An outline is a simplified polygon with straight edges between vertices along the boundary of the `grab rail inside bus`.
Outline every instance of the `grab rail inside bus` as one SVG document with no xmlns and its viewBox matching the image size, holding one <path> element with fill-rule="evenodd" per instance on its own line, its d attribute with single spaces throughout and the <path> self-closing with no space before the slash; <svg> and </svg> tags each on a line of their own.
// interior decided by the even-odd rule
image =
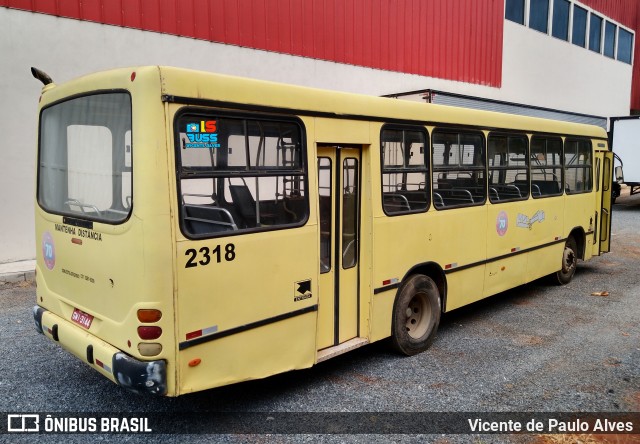
<svg viewBox="0 0 640 444">
<path fill-rule="evenodd" d="M 239 230 L 230 212 L 225 208 L 203 204 L 187 204 L 183 206 L 184 211 L 183 220 L 191 222 L 197 222 L 225 227 L 231 230 Z M 196 234 L 201 234 L 197 228 L 194 226 Z M 211 218 L 206 216 L 207 213 L 212 213 Z M 207 232 L 212 230 L 204 230 Z"/>
<path fill-rule="evenodd" d="M 398 193 L 385 193 L 383 196 L 385 208 L 389 210 L 402 211 L 408 211 L 412 209 L 406 196 Z"/>
<path fill-rule="evenodd" d="M 95 210 L 93 211 L 98 215 L 102 215 L 101 211 L 95 206 L 96 205 L 83 203 L 76 199 L 66 200 L 65 204 L 69 206 L 69 207 L 74 206 L 80 207 L 80 211 L 84 214 L 88 213 L 83 209 L 88 208 Z"/>
</svg>

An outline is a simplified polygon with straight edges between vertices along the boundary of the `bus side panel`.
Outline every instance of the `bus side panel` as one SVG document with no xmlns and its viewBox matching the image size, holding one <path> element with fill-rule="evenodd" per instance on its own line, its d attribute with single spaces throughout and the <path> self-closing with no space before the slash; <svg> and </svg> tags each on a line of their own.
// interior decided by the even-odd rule
<svg viewBox="0 0 640 444">
<path fill-rule="evenodd" d="M 398 286 L 402 283 L 403 278 L 414 265 L 427 261 L 431 252 L 431 246 L 429 241 L 428 228 L 434 219 L 435 213 L 418 214 L 402 215 L 392 217 L 384 215 L 374 218 L 373 239 L 373 287 L 374 291 L 371 307 L 371 326 L 370 341 L 372 342 L 389 337 L 391 333 L 392 313 Z M 379 199 L 375 208 L 382 214 L 382 205 Z"/>
<path fill-rule="evenodd" d="M 585 233 L 584 244 L 584 261 L 592 257 L 592 248 L 594 236 L 592 233 L 595 228 L 596 208 L 594 203 L 595 199 L 593 192 L 565 196 L 565 230 L 564 237 L 568 236 L 575 227 L 582 227 Z"/>
<path fill-rule="evenodd" d="M 528 230 L 530 235 L 529 242 L 524 247 L 531 250 L 528 254 L 527 264 L 526 283 L 558 271 L 561 267 L 562 254 L 564 247 L 563 239 L 565 234 L 564 225 L 564 196 L 556 196 L 529 200 L 525 212 L 519 212 L 516 221 L 518 229 Z"/>
<path fill-rule="evenodd" d="M 447 284 L 446 307 L 446 312 L 479 300 L 483 298 L 483 287 L 485 268 L 485 262 L 487 255 L 486 245 L 487 229 L 487 205 L 473 207 L 445 210 L 437 212 L 437 218 L 429 231 L 432 235 L 430 254 L 446 273 Z M 456 269 L 467 266 L 471 268 L 460 271 Z"/>
<path fill-rule="evenodd" d="M 484 285 L 484 296 L 492 295 L 524 283 L 527 266 L 527 255 L 521 253 L 530 243 L 529 230 L 523 231 L 517 227 L 517 216 L 528 205 L 528 201 L 518 201 L 495 204 L 490 204 L 488 208 L 487 237 L 487 254 L 488 262 L 486 267 Z"/>
<path fill-rule="evenodd" d="M 310 324 L 315 327 L 316 321 L 316 311 L 282 321 L 269 326 L 245 331 L 228 337 L 208 342 L 180 351 L 180 394 L 183 394 L 244 381 L 263 378 L 286 371 L 310 367 L 314 362 L 315 353 L 308 353 L 315 350 L 315 336 L 308 334 Z M 193 366 L 194 361 L 201 364 Z"/>
<path fill-rule="evenodd" d="M 485 266 L 482 265 L 447 275 L 447 285 L 446 312 L 477 301 L 485 297 L 482 292 L 485 273 Z"/>
<path fill-rule="evenodd" d="M 372 297 L 371 312 L 371 325 L 370 342 L 389 337 L 391 333 L 392 311 L 398 287 L 409 270 L 417 264 L 434 259 L 428 231 L 436 216 L 435 212 L 394 216 L 392 217 L 384 215 L 374 218 L 373 225 L 373 285 L 374 293 Z M 382 214 L 382 205 L 379 199 L 373 206 Z"/>
<path fill-rule="evenodd" d="M 374 294 L 371 306 L 372 306 L 370 342 L 374 342 L 389 337 L 391 334 L 391 327 L 393 306 L 397 292 L 397 289 L 391 289 L 378 294 Z"/>
<path fill-rule="evenodd" d="M 447 311 L 482 298 L 482 285 L 477 284 L 483 282 L 486 254 L 486 206 L 471 207 L 437 211 L 433 208 L 426 213 L 376 218 L 374 230 L 374 244 L 373 251 L 377 252 L 374 262 L 373 289 L 382 289 L 386 282 L 401 283 L 411 269 L 417 265 L 432 262 L 438 264 L 441 269 L 452 272 L 448 277 Z M 389 307 L 393 305 L 390 294 L 395 298 L 396 291 L 385 291 L 374 295 L 372 338 L 389 336 L 391 313 Z M 455 268 L 470 266 L 469 269 L 459 271 Z"/>
<path fill-rule="evenodd" d="M 537 250 L 529 253 L 528 261 L 527 282 L 529 282 L 556 272 L 561 268 L 561 261 L 564 248 L 564 244 L 559 243 L 552 246 Z"/>
<path fill-rule="evenodd" d="M 484 280 L 484 288 L 483 295 L 486 297 L 502 292 L 524 283 L 525 272 L 527 268 L 527 259 L 526 255 L 521 254 L 496 261 L 489 262 L 486 266 Z"/>
<path fill-rule="evenodd" d="M 315 224 L 304 227 L 197 241 L 179 241 L 177 248 L 177 333 L 180 394 L 246 380 L 260 378 L 293 369 L 310 367 L 314 363 L 318 297 L 317 276 L 318 238 Z M 193 366 L 193 359 L 199 359 L 199 365 Z M 209 260 L 203 255 L 207 251 Z"/>
</svg>

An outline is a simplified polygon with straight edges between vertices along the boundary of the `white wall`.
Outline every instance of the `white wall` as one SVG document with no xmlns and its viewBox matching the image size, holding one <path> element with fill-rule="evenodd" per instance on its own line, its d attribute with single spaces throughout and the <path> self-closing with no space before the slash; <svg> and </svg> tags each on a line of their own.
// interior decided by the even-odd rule
<svg viewBox="0 0 640 444">
<path fill-rule="evenodd" d="M 0 52 L 3 56 L 0 65 L 0 120 L 4 134 L 0 141 L 0 263 L 35 258 L 34 226 L 33 222 L 34 204 L 37 107 L 41 84 L 30 76 L 29 67 L 34 66 L 46 71 L 57 84 L 91 72 L 117 67 L 156 64 L 177 66 L 331 89 L 378 95 L 429 88 L 599 115 L 623 115 L 628 112 L 631 78 L 631 67 L 557 40 L 510 22 L 505 22 L 505 41 L 502 89 L 371 69 L 206 42 L 197 40 L 61 18 L 0 7 Z"/>
<path fill-rule="evenodd" d="M 444 91 L 571 112 L 605 117 L 624 116 L 629 114 L 631 90 L 632 70 L 631 65 L 617 61 L 510 21 L 505 20 L 504 25 L 502 84 L 500 88 L 493 88 L 424 78 L 424 88 L 440 89 Z M 403 97 L 409 100 L 422 101 L 420 94 Z"/>
<path fill-rule="evenodd" d="M 629 115 L 632 71 L 631 65 L 614 60 L 599 54 L 515 23 L 505 19 L 503 65 L 503 82 L 500 94 L 506 100 L 544 107 L 607 117 Z"/>
</svg>

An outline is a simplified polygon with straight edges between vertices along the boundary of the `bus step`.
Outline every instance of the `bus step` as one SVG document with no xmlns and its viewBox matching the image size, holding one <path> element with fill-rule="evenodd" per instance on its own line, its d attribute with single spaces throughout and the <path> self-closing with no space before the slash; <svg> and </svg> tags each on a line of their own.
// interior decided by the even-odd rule
<svg viewBox="0 0 640 444">
<path fill-rule="evenodd" d="M 320 350 L 318 351 L 317 358 L 317 363 L 327 360 L 350 351 L 365 345 L 370 342 L 365 338 L 356 337 L 341 344 Z"/>
</svg>

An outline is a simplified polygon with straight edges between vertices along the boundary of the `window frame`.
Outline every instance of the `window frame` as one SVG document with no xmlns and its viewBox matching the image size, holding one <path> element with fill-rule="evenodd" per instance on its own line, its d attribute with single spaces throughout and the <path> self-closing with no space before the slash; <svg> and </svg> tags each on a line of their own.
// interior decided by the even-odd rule
<svg viewBox="0 0 640 444">
<path fill-rule="evenodd" d="M 90 223 L 95 222 L 108 225 L 122 225 L 128 221 L 133 213 L 134 180 L 133 179 L 134 172 L 133 157 L 134 143 L 133 134 L 133 99 L 130 91 L 123 89 L 111 89 L 107 90 L 96 90 L 70 96 L 61 100 L 55 101 L 45 106 L 40 110 L 38 122 L 37 160 L 36 181 L 36 200 L 39 207 L 47 213 L 82 220 L 86 220 Z M 128 96 L 130 106 L 129 111 L 130 115 L 129 126 L 130 138 L 131 144 L 129 153 L 130 165 L 126 166 L 126 151 L 124 155 L 126 171 L 121 171 L 130 173 L 130 179 L 131 201 L 128 211 L 125 217 L 118 219 L 107 219 L 93 216 L 87 213 L 81 213 L 69 211 L 61 211 L 47 207 L 42 201 L 40 194 L 41 188 L 41 171 L 43 143 L 43 114 L 55 106 L 76 100 L 95 96 L 108 95 L 114 94 L 123 94 Z M 117 198 L 114 194 L 112 197 L 112 205 Z M 66 180 L 68 183 L 69 178 L 67 173 Z M 118 198 L 122 201 L 122 195 Z M 65 157 L 69 154 L 66 151 Z"/>
<path fill-rule="evenodd" d="M 431 200 L 437 211 L 459 208 L 465 208 L 485 205 L 487 201 L 487 139 L 485 134 L 482 130 L 473 128 L 440 126 L 441 127 L 434 127 L 431 132 L 430 146 L 431 158 L 431 174 L 430 178 L 431 184 Z M 434 160 L 434 142 L 437 133 L 452 134 L 457 134 L 459 139 L 461 135 L 474 136 L 480 136 L 481 144 L 481 158 L 483 162 L 482 166 L 474 166 L 470 168 L 437 167 Z M 482 184 L 483 188 L 482 200 L 471 204 L 464 203 L 451 205 L 436 205 L 435 193 L 439 193 L 440 188 L 436 189 L 433 185 L 434 177 L 437 174 L 452 172 L 466 172 L 464 171 L 481 172 L 483 176 Z M 466 187 L 461 189 L 468 191 Z"/>
<path fill-rule="evenodd" d="M 618 27 L 617 43 L 616 54 L 616 60 L 623 62 L 623 63 L 632 64 L 633 60 L 634 33 L 627 30 L 619 26 Z M 626 57 L 622 58 L 621 56 L 621 52 L 626 46 L 627 37 L 628 39 L 629 47 L 628 60 Z M 625 46 L 621 45 L 624 36 Z"/>
<path fill-rule="evenodd" d="M 293 115 L 277 115 L 265 113 L 255 113 L 209 107 L 184 106 L 175 112 L 172 130 L 173 134 L 176 168 L 176 193 L 179 224 L 181 233 L 188 239 L 195 240 L 234 236 L 296 228 L 304 226 L 308 222 L 310 214 L 309 191 L 309 169 L 307 159 L 307 144 L 306 127 L 301 119 Z M 190 232 L 185 225 L 183 206 L 182 179 L 207 179 L 216 180 L 220 179 L 243 178 L 282 177 L 284 176 L 299 176 L 302 180 L 304 194 L 303 198 L 304 208 L 304 214 L 300 221 L 289 223 L 243 228 L 239 228 L 235 230 L 217 231 L 200 234 Z M 277 166 L 269 170 L 251 169 L 239 170 L 223 170 L 216 173 L 212 168 L 209 172 L 193 173 L 184 173 L 182 162 L 182 149 L 180 137 L 181 130 L 179 126 L 185 116 L 196 118 L 200 117 L 220 119 L 224 118 L 258 122 L 278 122 L 296 125 L 299 131 L 301 149 L 300 154 L 300 170 L 289 170 Z"/>
<path fill-rule="evenodd" d="M 431 171 L 430 138 L 429 133 L 425 127 L 408 125 L 392 124 L 385 124 L 381 127 L 380 134 L 380 166 L 381 188 L 381 203 L 384 214 L 390 217 L 427 212 L 431 205 Z M 426 200 L 424 208 L 394 211 L 390 212 L 386 207 L 384 201 L 385 192 L 384 187 L 384 174 L 400 173 L 404 174 L 411 173 L 421 173 L 425 173 L 425 194 Z M 405 132 L 411 132 L 422 133 L 424 137 L 424 144 L 423 151 L 424 161 L 423 168 L 396 167 L 386 167 L 385 164 L 383 142 L 383 135 L 386 130 L 393 131 L 402 131 L 403 135 L 403 146 L 405 138 Z"/>
<path fill-rule="evenodd" d="M 603 55 L 609 58 L 614 59 L 616 54 L 617 25 L 609 20 L 605 20 L 604 27 Z"/>
<path fill-rule="evenodd" d="M 589 37 L 588 42 L 588 48 L 589 50 L 597 53 L 602 54 L 603 44 L 603 26 L 605 21 L 604 18 L 592 12 L 589 15 L 589 29 L 588 33 Z M 594 30 L 594 20 L 599 20 L 599 27 L 597 35 Z M 592 43 L 594 41 L 593 37 L 597 37 L 598 48 L 596 49 Z"/>
<path fill-rule="evenodd" d="M 525 26 L 526 8 L 525 0 L 506 0 L 505 7 L 505 19 Z M 521 15 L 520 17 L 510 16 L 509 15 L 510 12 L 516 13 L 520 13 Z"/>
<path fill-rule="evenodd" d="M 318 227 L 320 239 L 320 249 L 319 254 L 320 270 L 320 274 L 324 274 L 332 271 L 333 267 L 332 240 L 334 237 L 332 222 L 335 218 L 334 209 L 335 206 L 333 201 L 335 188 L 333 173 L 334 163 L 333 158 L 326 156 L 318 156 L 317 160 L 318 184 Z M 322 174 L 323 171 L 328 171 L 328 186 L 324 186 Z M 328 235 L 323 234 L 323 224 L 328 222 Z M 329 197 L 327 206 L 323 206 L 321 197 Z M 323 189 L 328 189 L 329 196 L 322 196 L 320 192 Z M 320 165 L 323 160 L 328 162 L 328 166 Z M 323 247 L 327 248 L 329 254 L 325 256 Z M 323 213 L 328 210 L 328 214 Z"/>
<path fill-rule="evenodd" d="M 567 42 L 569 38 L 571 10 L 571 3 L 567 0 L 553 0 L 553 7 L 552 26 L 551 35 L 554 37 Z M 566 6 L 566 21 L 560 22 L 559 12 L 564 13 L 564 10 L 560 11 L 560 5 Z M 557 31 L 558 25 L 562 25 L 562 30 L 564 31 L 564 35 L 558 35 Z"/>
<path fill-rule="evenodd" d="M 549 20 L 551 12 L 551 4 L 550 0 L 529 0 L 529 17 L 528 24 L 529 28 L 535 30 L 544 34 L 549 34 Z M 546 12 L 544 16 L 544 21 L 542 21 L 542 16 L 539 17 L 540 27 L 539 29 L 538 25 L 537 14 L 542 14 L 546 5 Z M 544 24 L 543 29 L 542 28 L 543 22 Z M 535 8 L 541 8 L 539 9 L 534 9 Z"/>
<path fill-rule="evenodd" d="M 335 249 L 340 249 L 340 259 L 339 261 L 341 270 L 347 270 L 358 266 L 359 260 L 360 229 L 359 218 L 361 214 L 360 210 L 361 188 L 361 170 L 362 166 L 360 158 L 346 156 L 340 159 L 342 162 L 339 194 L 336 194 L 336 199 L 341 200 L 339 216 L 340 220 L 340 245 L 335 245 Z M 346 191 L 349 186 L 347 184 L 350 170 L 353 174 L 353 193 L 347 193 Z M 355 195 L 351 202 L 347 202 L 346 196 L 350 194 Z M 349 166 L 348 161 L 353 161 L 353 165 Z M 349 251 L 353 257 L 346 256 Z M 349 236 L 353 236 L 353 240 L 349 241 Z M 351 218 L 347 216 L 350 209 L 350 214 Z M 336 224 L 336 233 L 339 227 Z M 352 232 L 347 231 L 350 228 Z"/>
<path fill-rule="evenodd" d="M 571 30 L 571 43 L 575 45 L 583 48 L 587 48 L 587 32 L 589 21 L 589 15 L 588 10 L 577 5 L 573 2 L 572 6 L 571 19 L 572 23 Z M 584 18 L 584 23 L 581 23 L 580 27 L 575 26 L 577 22 L 576 18 L 577 14 L 581 14 L 581 19 Z M 576 41 L 576 35 L 581 39 L 581 43 Z"/>
<path fill-rule="evenodd" d="M 563 186 L 565 194 L 570 195 L 589 193 L 593 192 L 594 182 L 594 152 L 592 140 L 587 138 L 574 136 L 567 136 L 564 141 L 563 148 L 563 161 L 564 165 L 563 170 L 564 177 L 563 178 Z M 579 143 L 584 142 L 588 144 L 589 148 L 589 164 L 570 166 L 566 164 L 566 146 L 568 142 L 575 142 Z M 588 189 L 583 188 L 583 190 L 575 191 L 571 187 L 568 192 L 566 188 L 567 182 L 567 170 L 584 170 L 589 168 L 590 172 L 590 177 L 591 181 Z"/>
<path fill-rule="evenodd" d="M 488 134 L 486 151 L 487 159 L 487 192 L 489 201 L 493 204 L 497 204 L 520 201 L 525 201 L 529 199 L 531 195 L 530 141 L 526 133 L 499 131 L 493 131 Z M 490 191 L 492 185 L 489 181 L 489 177 L 493 171 L 524 170 L 526 171 L 527 194 L 524 196 L 506 199 L 493 200 Z M 507 153 L 509 156 L 509 138 L 522 138 L 525 142 L 525 158 L 526 166 L 522 167 L 514 167 L 504 166 L 492 167 L 490 164 L 490 140 L 492 136 L 507 138 Z"/>
<path fill-rule="evenodd" d="M 562 196 L 564 193 L 564 141 L 563 136 L 558 135 L 538 134 L 533 133 L 531 136 L 529 142 L 529 153 L 530 159 L 529 166 L 530 194 L 535 199 L 542 199 L 552 197 Z M 555 164 L 549 165 L 545 163 L 545 165 L 540 167 L 534 167 L 532 161 L 534 153 L 533 146 L 534 139 L 559 140 L 560 144 L 560 164 Z M 534 182 L 534 170 L 545 170 L 550 168 L 553 169 L 560 169 L 561 175 L 559 182 L 559 192 L 555 193 L 542 194 L 542 189 L 540 195 L 535 195 L 533 192 Z"/>
</svg>

